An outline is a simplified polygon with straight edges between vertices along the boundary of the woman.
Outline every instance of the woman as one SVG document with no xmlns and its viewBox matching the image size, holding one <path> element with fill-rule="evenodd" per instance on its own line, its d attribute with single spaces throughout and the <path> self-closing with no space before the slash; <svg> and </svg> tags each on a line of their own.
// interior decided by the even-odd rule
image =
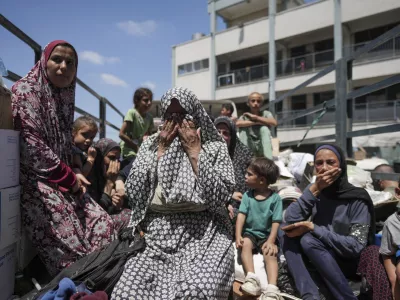
<svg viewBox="0 0 400 300">
<path fill-rule="evenodd" d="M 15 129 L 20 131 L 21 141 L 20 181 L 22 186 L 21 209 L 23 225 L 29 233 L 33 243 L 51 276 L 55 274 L 81 257 L 111 242 L 114 235 L 114 226 L 111 217 L 85 193 L 82 183 L 88 183 L 83 176 L 75 175 L 69 166 L 71 162 L 72 128 L 74 113 L 76 78 L 78 58 L 75 50 L 68 42 L 58 40 L 52 42 L 46 46 L 40 60 L 26 76 L 14 84 L 12 88 L 13 95 L 12 102 Z"/>
<path fill-rule="evenodd" d="M 233 282 L 234 255 L 232 244 L 232 227 L 226 212 L 225 206 L 233 192 L 234 182 L 234 171 L 225 143 L 219 135 L 211 120 L 195 95 L 185 88 L 175 88 L 168 91 L 161 99 L 161 110 L 165 122 L 161 131 L 155 135 L 151 136 L 142 144 L 126 183 L 127 194 L 131 203 L 132 211 L 130 227 L 135 228 L 139 223 L 145 234 L 146 249 L 127 262 L 123 274 L 113 290 L 112 299 L 227 299 Z"/>
<path fill-rule="evenodd" d="M 111 139 L 103 138 L 96 142 L 94 146 L 97 151 L 97 154 L 94 166 L 89 177 L 91 183 L 88 187 L 88 191 L 92 198 L 109 214 L 113 216 L 114 223 L 118 230 L 128 225 L 131 211 L 128 209 L 122 209 L 128 205 L 124 201 L 125 195 L 124 182 L 117 179 L 119 173 L 120 165 L 119 158 L 120 160 L 121 150 L 120 145 Z"/>
<path fill-rule="evenodd" d="M 314 164 L 317 175 L 316 182 L 307 187 L 300 198 L 286 209 L 285 220 L 289 225 L 282 228 L 286 233 L 283 238 L 283 251 L 289 268 L 302 299 L 320 299 L 317 285 L 312 278 L 306 265 L 309 261 L 321 279 L 335 299 L 357 299 L 353 294 L 346 277 L 355 276 L 359 257 L 361 252 L 366 246 L 368 242 L 373 243 L 375 230 L 372 200 L 364 189 L 355 187 L 348 182 L 345 156 L 340 148 L 332 145 L 322 145 L 316 150 Z M 310 217 L 312 221 L 305 221 Z"/>
<path fill-rule="evenodd" d="M 237 139 L 236 127 L 232 119 L 228 117 L 224 116 L 220 116 L 215 119 L 214 124 L 220 134 L 227 144 L 230 156 L 232 160 L 235 173 L 235 179 L 236 183 L 231 203 L 229 207 L 230 214 L 231 218 L 238 213 L 234 213 L 235 208 L 237 210 L 243 195 L 247 189 L 245 182 L 245 176 L 247 168 L 250 162 L 253 155 L 250 149 Z"/>
</svg>

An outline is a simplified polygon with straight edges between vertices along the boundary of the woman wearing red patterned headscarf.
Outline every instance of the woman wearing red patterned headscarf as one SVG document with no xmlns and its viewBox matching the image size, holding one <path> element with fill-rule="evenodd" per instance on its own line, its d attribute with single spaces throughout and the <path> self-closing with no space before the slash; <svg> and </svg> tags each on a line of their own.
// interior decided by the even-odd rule
<svg viewBox="0 0 400 300">
<path fill-rule="evenodd" d="M 21 139 L 21 183 L 22 187 L 21 206 L 23 224 L 51 275 L 55 274 L 81 257 L 111 242 L 114 236 L 114 224 L 110 216 L 86 194 L 83 184 L 88 182 L 83 176 L 75 175 L 70 168 L 72 139 L 71 134 L 74 115 L 76 79 L 78 58 L 75 50 L 68 42 L 58 40 L 52 42 L 46 46 L 40 60 L 25 77 L 15 83 L 12 89 L 13 94 L 12 103 L 15 129 L 20 131 Z"/>
</svg>

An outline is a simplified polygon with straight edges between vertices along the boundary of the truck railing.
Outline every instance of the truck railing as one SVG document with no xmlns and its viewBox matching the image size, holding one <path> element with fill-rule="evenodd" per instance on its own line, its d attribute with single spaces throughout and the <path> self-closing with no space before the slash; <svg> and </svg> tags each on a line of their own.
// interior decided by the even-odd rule
<svg viewBox="0 0 400 300">
<path fill-rule="evenodd" d="M 106 135 L 106 126 L 109 126 L 115 130 L 119 131 L 120 128 L 106 120 L 106 111 L 107 105 L 123 118 L 125 118 L 121 111 L 114 106 L 108 99 L 100 95 L 91 88 L 81 80 L 77 77 L 77 84 L 93 96 L 98 99 L 99 103 L 99 117 L 96 117 L 80 108 L 75 105 L 75 111 L 76 113 L 89 116 L 96 120 L 99 124 L 99 132 L 100 138 L 104 138 Z M 35 41 L 1 14 L 0 15 L 0 25 L 2 26 L 15 36 L 32 48 L 34 55 L 34 63 L 40 60 L 42 52 L 42 47 Z M 9 70 L 8 71 L 8 75 L 4 77 L 9 80 L 14 82 L 20 79 L 22 77 Z"/>
</svg>

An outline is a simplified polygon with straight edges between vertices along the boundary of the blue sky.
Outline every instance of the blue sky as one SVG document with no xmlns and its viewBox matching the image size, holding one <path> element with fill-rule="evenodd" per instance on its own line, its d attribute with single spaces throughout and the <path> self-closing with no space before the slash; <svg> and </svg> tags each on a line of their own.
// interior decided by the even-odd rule
<svg viewBox="0 0 400 300">
<path fill-rule="evenodd" d="M 152 89 L 157 100 L 171 85 L 171 46 L 191 39 L 191 35 L 196 32 L 209 33 L 209 19 L 207 11 L 207 0 L 152 0 L 140 1 L 136 0 L 124 1 L 84 1 L 80 0 L 56 1 L 7 0 L 2 3 L 0 13 L 31 37 L 43 47 L 49 42 L 56 39 L 65 39 L 75 47 L 79 55 L 78 77 L 100 94 L 108 98 L 124 114 L 132 105 L 132 96 L 135 89 L 144 84 Z M 26 45 L 2 27 L 0 27 L 0 56 L 9 70 L 23 76 L 32 68 L 34 59 L 33 51 Z M 76 105 L 98 117 L 98 100 L 79 87 L 76 96 Z M 122 122 L 121 118 L 111 109 L 107 109 L 107 119 L 119 127 Z M 118 140 L 116 131 L 107 127 L 107 136 Z M 12 85 L 11 81 L 6 81 L 8 88 Z M 224 25 L 219 21 L 219 27 Z"/>
</svg>

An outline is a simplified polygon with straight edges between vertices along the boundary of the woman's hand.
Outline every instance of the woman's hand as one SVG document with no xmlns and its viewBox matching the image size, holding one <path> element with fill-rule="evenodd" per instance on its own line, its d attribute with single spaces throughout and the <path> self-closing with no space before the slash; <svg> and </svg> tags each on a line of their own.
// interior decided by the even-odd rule
<svg viewBox="0 0 400 300">
<path fill-rule="evenodd" d="M 298 222 L 293 224 L 289 227 L 294 228 L 286 231 L 285 232 L 288 237 L 296 237 L 301 236 L 306 233 L 314 230 L 314 226 L 313 222 L 307 221 L 301 221 L 303 222 Z"/>
<path fill-rule="evenodd" d="M 80 197 L 84 194 L 86 193 L 86 186 L 91 184 L 83 175 L 78 173 L 77 175 L 76 173 L 76 180 L 75 184 L 72 188 L 71 190 L 73 194 L 79 194 Z"/>
<path fill-rule="evenodd" d="M 239 192 L 234 192 L 232 196 L 232 200 L 233 199 L 237 201 L 241 201 L 243 196 L 243 194 Z"/>
<path fill-rule="evenodd" d="M 159 135 L 159 139 L 158 154 L 157 152 L 158 159 L 164 154 L 166 150 L 172 142 L 177 135 L 179 126 L 174 120 L 167 120 L 164 124 L 162 129 Z"/>
<path fill-rule="evenodd" d="M 232 220 L 234 217 L 234 211 L 233 206 L 229 204 L 227 208 L 229 213 L 229 216 Z"/>
<path fill-rule="evenodd" d="M 179 126 L 178 132 L 182 145 L 183 148 L 187 155 L 188 155 L 189 159 L 193 158 L 197 159 L 201 149 L 200 133 L 200 129 L 196 130 L 194 126 L 189 124 L 187 120 L 183 120 L 180 127 Z"/>
<path fill-rule="evenodd" d="M 107 181 L 114 183 L 115 183 L 116 180 L 118 176 L 120 169 L 120 162 L 115 160 L 116 161 L 110 161 L 110 163 L 107 170 L 106 175 Z"/>
<path fill-rule="evenodd" d="M 121 190 L 116 190 L 113 194 L 111 198 L 112 198 L 112 204 L 116 209 L 120 210 L 122 207 L 123 206 L 125 193 L 124 190 L 119 189 Z"/>
<path fill-rule="evenodd" d="M 276 244 L 271 242 L 268 239 L 262 246 L 261 250 L 264 255 L 276 256 L 278 252 L 278 249 Z"/>
<path fill-rule="evenodd" d="M 320 192 L 331 185 L 337 180 L 341 173 L 341 169 L 339 168 L 333 168 L 327 171 L 321 172 L 317 174 L 315 183 L 313 184 L 317 191 Z"/>
</svg>

